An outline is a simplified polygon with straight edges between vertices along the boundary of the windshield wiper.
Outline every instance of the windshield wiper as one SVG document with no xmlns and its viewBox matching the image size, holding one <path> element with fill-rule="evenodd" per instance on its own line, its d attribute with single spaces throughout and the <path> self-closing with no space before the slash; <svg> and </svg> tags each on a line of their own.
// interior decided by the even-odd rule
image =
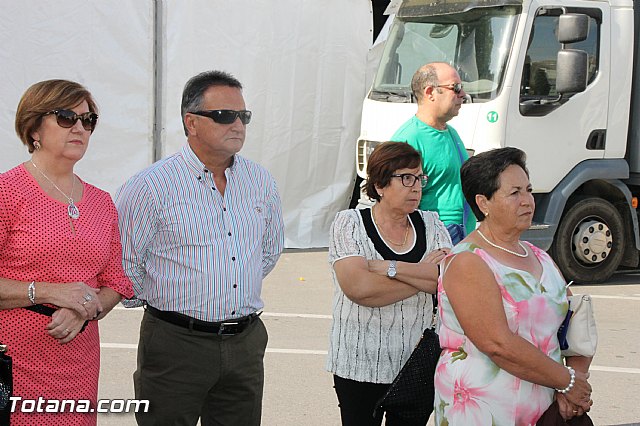
<svg viewBox="0 0 640 426">
<path fill-rule="evenodd" d="M 410 103 L 413 101 L 413 97 L 412 92 L 404 90 L 390 90 L 386 91 L 372 90 L 370 94 L 369 98 L 373 100 L 378 100 L 390 102 L 395 103 Z"/>
</svg>

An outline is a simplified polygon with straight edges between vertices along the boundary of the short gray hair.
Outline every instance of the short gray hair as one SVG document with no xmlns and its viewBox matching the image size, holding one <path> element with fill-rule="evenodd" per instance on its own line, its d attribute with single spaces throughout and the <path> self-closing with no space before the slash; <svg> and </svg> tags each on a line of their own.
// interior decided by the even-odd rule
<svg viewBox="0 0 640 426">
<path fill-rule="evenodd" d="M 437 86 L 439 83 L 436 68 L 433 64 L 427 64 L 420 67 L 414 74 L 411 83 L 411 87 L 413 94 L 419 103 L 421 102 L 423 97 L 424 91 L 427 86 Z"/>
</svg>

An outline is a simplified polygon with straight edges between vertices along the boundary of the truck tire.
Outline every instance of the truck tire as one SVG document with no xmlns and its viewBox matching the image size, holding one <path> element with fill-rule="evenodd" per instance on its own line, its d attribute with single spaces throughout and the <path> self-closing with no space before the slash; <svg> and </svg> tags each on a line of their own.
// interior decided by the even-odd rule
<svg viewBox="0 0 640 426">
<path fill-rule="evenodd" d="M 617 209 L 609 202 L 600 198 L 584 198 L 572 205 L 564 214 L 558 227 L 550 252 L 566 279 L 582 283 L 592 283 L 605 281 L 617 270 L 623 257 L 625 244 L 624 225 L 621 215 Z"/>
</svg>

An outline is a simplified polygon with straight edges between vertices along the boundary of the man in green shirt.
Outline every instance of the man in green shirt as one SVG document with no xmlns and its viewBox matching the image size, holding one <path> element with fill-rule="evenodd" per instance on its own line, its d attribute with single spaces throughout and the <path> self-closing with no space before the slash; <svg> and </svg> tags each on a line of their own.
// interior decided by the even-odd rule
<svg viewBox="0 0 640 426">
<path fill-rule="evenodd" d="M 406 142 L 421 153 L 423 161 L 423 173 L 428 176 L 428 183 L 423 189 L 420 209 L 438 212 L 440 218 L 447 227 L 454 244 L 463 239 L 465 235 L 475 229 L 476 220 L 463 196 L 460 177 L 460 167 L 468 157 L 466 150 L 456 130 L 446 123 L 458 114 L 465 96 L 460 77 L 454 68 L 445 63 L 436 62 L 424 65 L 413 76 L 411 85 L 418 104 L 418 112 L 396 131 L 391 140 L 399 142 Z"/>
</svg>

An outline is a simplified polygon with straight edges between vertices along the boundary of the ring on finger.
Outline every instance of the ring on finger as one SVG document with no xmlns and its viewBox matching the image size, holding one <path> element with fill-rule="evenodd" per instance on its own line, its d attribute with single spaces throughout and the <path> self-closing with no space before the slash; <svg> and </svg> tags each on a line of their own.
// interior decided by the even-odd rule
<svg viewBox="0 0 640 426">
<path fill-rule="evenodd" d="M 93 298 L 90 294 L 85 294 L 83 297 L 86 302 L 91 302 L 89 301 L 93 300 Z"/>
<path fill-rule="evenodd" d="M 71 330 L 68 328 L 65 329 L 65 334 L 67 334 L 67 335 L 71 333 Z"/>
</svg>

